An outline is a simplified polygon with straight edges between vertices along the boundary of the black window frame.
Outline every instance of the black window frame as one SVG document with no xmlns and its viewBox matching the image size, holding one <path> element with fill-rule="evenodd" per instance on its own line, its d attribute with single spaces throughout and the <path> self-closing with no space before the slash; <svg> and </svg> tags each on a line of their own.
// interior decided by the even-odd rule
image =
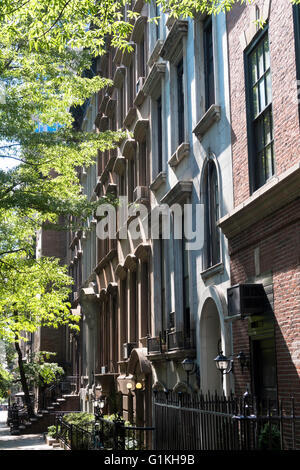
<svg viewBox="0 0 300 470">
<path fill-rule="evenodd" d="M 205 269 L 211 268 L 221 262 L 221 246 L 220 231 L 217 224 L 220 214 L 220 198 L 218 176 L 216 164 L 211 158 L 206 163 L 204 184 L 205 204 L 205 260 L 204 258 Z"/>
<path fill-rule="evenodd" d="M 250 58 L 267 36 L 269 45 L 269 29 L 267 24 L 263 30 L 258 33 L 244 53 L 244 69 L 245 79 L 246 101 L 248 154 L 249 172 L 250 194 L 257 190 L 269 181 L 276 173 L 275 163 L 274 140 L 273 112 L 271 68 L 270 47 L 269 50 L 269 66 L 253 85 Z M 269 72 L 270 77 L 271 91 L 271 100 L 255 117 L 253 106 L 253 92 L 252 88 L 264 79 L 264 89 L 265 97 L 267 96 L 266 85 L 267 80 L 265 78 Z M 259 150 L 256 145 L 257 139 L 255 129 L 259 130 L 259 121 L 262 122 L 267 114 L 269 114 L 270 137 L 270 142 L 265 143 L 266 128 L 264 122 L 262 124 L 264 144 Z M 272 171 L 270 176 L 266 176 L 267 170 L 267 163 L 262 164 L 259 158 L 259 153 L 266 151 L 267 147 L 271 147 L 271 159 Z M 263 166 L 264 176 L 259 171 L 259 166 Z M 260 95 L 258 92 L 258 102 L 260 106 Z M 264 56 L 264 68 L 265 66 L 265 54 Z"/>
<path fill-rule="evenodd" d="M 178 123 L 177 121 L 178 142 L 178 146 L 185 141 L 185 120 L 184 116 L 185 112 L 184 104 L 184 62 L 182 57 L 178 62 L 176 66 L 177 90 L 177 117 Z"/>
<path fill-rule="evenodd" d="M 294 27 L 295 45 L 296 67 L 297 90 L 298 107 L 299 115 L 299 122 L 300 120 L 300 4 L 296 4 L 298 5 L 293 5 L 293 15 Z"/>
<path fill-rule="evenodd" d="M 156 101 L 157 109 L 157 172 L 158 174 L 162 172 L 163 170 L 163 162 L 162 141 L 162 98 L 160 95 L 159 97 Z"/>
<path fill-rule="evenodd" d="M 215 102 L 215 86 L 214 63 L 213 33 L 212 18 L 210 17 L 204 22 L 203 29 L 203 37 L 204 59 L 204 65 L 205 87 L 205 113 Z"/>
</svg>

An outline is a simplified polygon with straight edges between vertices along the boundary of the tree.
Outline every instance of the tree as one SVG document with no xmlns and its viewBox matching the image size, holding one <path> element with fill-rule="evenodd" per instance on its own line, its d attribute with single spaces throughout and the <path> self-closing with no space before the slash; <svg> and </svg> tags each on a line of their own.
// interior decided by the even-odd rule
<svg viewBox="0 0 300 470">
<path fill-rule="evenodd" d="M 132 21 L 138 14 L 130 9 L 131 1 L 57 0 L 2 0 L 0 15 L 0 83 L 4 91 L 0 105 L 0 159 L 8 158 L 19 162 L 18 166 L 8 171 L 0 171 L 0 335 L 15 344 L 21 371 L 22 365 L 19 341 L 24 332 L 32 332 L 44 325 L 57 327 L 63 323 L 78 329 L 78 318 L 72 315 L 67 302 L 71 281 L 65 269 L 56 259 L 35 258 L 35 232 L 47 223 L 59 225 L 59 221 L 69 215 L 79 218 L 80 224 L 95 211 L 95 203 L 90 203 L 82 194 L 76 168 L 93 164 L 98 148 L 102 151 L 113 147 L 125 134 L 121 132 L 89 133 L 74 131 L 72 110 L 84 105 L 91 95 L 112 83 L 97 72 L 96 58 L 104 53 L 108 46 L 124 48 L 128 47 L 128 41 L 133 25 Z M 199 11 L 211 14 L 231 8 L 237 2 L 233 0 L 157 0 L 163 10 L 167 10 L 174 16 L 190 16 Z M 36 132 L 37 122 L 60 127 L 56 132 Z"/>
</svg>

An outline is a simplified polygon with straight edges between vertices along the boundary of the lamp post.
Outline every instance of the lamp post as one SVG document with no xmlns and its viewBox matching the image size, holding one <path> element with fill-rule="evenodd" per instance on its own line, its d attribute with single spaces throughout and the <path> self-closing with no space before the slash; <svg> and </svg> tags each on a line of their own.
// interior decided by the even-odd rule
<svg viewBox="0 0 300 470">
<path fill-rule="evenodd" d="M 199 370 L 198 366 L 194 361 L 193 359 L 186 357 L 181 363 L 183 368 L 187 375 L 187 384 L 189 387 L 189 376 L 193 374 L 196 374 L 197 378 L 197 384 L 199 387 Z"/>
<path fill-rule="evenodd" d="M 233 361 L 231 358 L 227 358 L 224 354 L 223 356 L 223 351 L 220 351 L 220 352 L 216 358 L 214 359 L 217 369 L 220 371 L 222 379 L 222 388 L 223 386 L 223 376 L 226 374 L 230 373 L 233 369 Z"/>
</svg>

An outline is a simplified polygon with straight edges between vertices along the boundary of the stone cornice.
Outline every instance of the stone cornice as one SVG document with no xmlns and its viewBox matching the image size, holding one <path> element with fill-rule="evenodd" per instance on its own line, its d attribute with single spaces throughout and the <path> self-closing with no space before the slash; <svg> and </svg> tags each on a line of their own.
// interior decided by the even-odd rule
<svg viewBox="0 0 300 470">
<path fill-rule="evenodd" d="M 187 197 L 191 195 L 193 185 L 192 181 L 178 181 L 173 188 L 169 190 L 167 194 L 161 199 L 161 203 L 171 205 L 175 203 L 182 203 Z"/>
<path fill-rule="evenodd" d="M 149 95 L 151 96 L 155 93 L 156 93 L 160 84 L 161 79 L 164 77 L 166 69 L 166 63 L 164 62 L 156 62 L 152 67 L 147 77 L 143 86 L 143 91 L 145 95 Z"/>
<path fill-rule="evenodd" d="M 146 96 L 141 88 L 137 94 L 134 100 L 134 105 L 138 107 L 142 106 L 146 98 Z"/>
<path fill-rule="evenodd" d="M 149 187 L 150 187 L 151 191 L 153 192 L 157 191 L 160 186 L 164 183 L 166 182 L 167 176 L 166 172 L 160 172 L 155 178 L 152 182 Z"/>
<path fill-rule="evenodd" d="M 117 250 L 115 249 L 113 249 L 109 251 L 109 252 L 97 265 L 94 270 L 97 274 L 115 257 L 117 256 Z"/>
<path fill-rule="evenodd" d="M 220 120 L 221 114 L 221 107 L 217 105 L 214 104 L 210 106 L 210 107 L 197 124 L 193 131 L 193 132 L 200 141 L 202 140 L 205 134 L 210 127 L 216 122 Z"/>
<path fill-rule="evenodd" d="M 133 11 L 136 12 L 140 13 L 144 5 L 144 0 L 136 0 L 136 1 L 133 7 Z"/>
<path fill-rule="evenodd" d="M 126 166 L 126 160 L 124 156 L 117 156 L 113 169 L 114 172 L 120 175 L 121 175 L 124 173 Z"/>
<path fill-rule="evenodd" d="M 126 116 L 123 122 L 124 126 L 128 129 L 136 118 L 137 116 L 137 111 L 136 107 L 130 107 L 128 111 Z"/>
<path fill-rule="evenodd" d="M 131 51 L 126 48 L 123 53 L 122 57 L 121 62 L 125 67 L 128 67 L 130 65 L 135 53 L 135 49 L 136 49 L 135 43 L 134 43 L 130 41 L 128 44 L 132 49 Z"/>
<path fill-rule="evenodd" d="M 134 157 L 136 150 L 136 141 L 133 139 L 130 138 L 125 141 L 121 151 L 123 156 L 127 159 L 131 159 Z"/>
<path fill-rule="evenodd" d="M 113 82 L 115 87 L 117 88 L 121 88 L 122 85 L 124 80 L 126 69 L 122 64 L 121 66 L 117 67 L 117 68 L 114 75 Z"/>
<path fill-rule="evenodd" d="M 116 52 L 113 58 L 113 63 L 118 66 L 120 65 L 122 57 L 122 51 L 119 47 L 116 51 Z"/>
<path fill-rule="evenodd" d="M 158 39 L 153 49 L 148 61 L 148 66 L 151 68 L 155 62 L 157 62 L 159 58 L 161 49 L 164 41 L 160 39 Z"/>
<path fill-rule="evenodd" d="M 185 142 L 183 142 L 177 149 L 168 161 L 168 164 L 172 167 L 176 167 L 184 158 L 189 156 L 190 151 L 190 147 L 189 143 Z"/>
<path fill-rule="evenodd" d="M 147 17 L 145 16 L 140 16 L 136 19 L 132 32 L 131 37 L 131 41 L 137 43 L 141 42 L 142 39 L 144 34 L 145 29 L 145 25 L 147 21 Z"/>
<path fill-rule="evenodd" d="M 151 248 L 149 244 L 142 243 L 138 245 L 134 252 L 135 256 L 141 260 L 141 261 L 146 262 L 149 260 L 150 252 L 151 252 Z"/>
<path fill-rule="evenodd" d="M 136 123 L 133 131 L 134 139 L 140 142 L 144 141 L 146 139 L 146 135 L 149 125 L 149 120 L 147 119 L 139 119 Z"/>
<path fill-rule="evenodd" d="M 232 238 L 248 228 L 291 202 L 300 196 L 300 161 L 297 164 L 278 176 L 273 177 L 269 182 L 256 191 L 245 201 L 236 207 L 228 214 L 219 220 L 218 224 L 228 239 Z"/>
<path fill-rule="evenodd" d="M 164 43 L 160 52 L 160 56 L 164 59 L 168 61 L 173 62 L 178 55 L 178 47 L 180 47 L 182 39 L 187 35 L 188 31 L 188 20 L 177 20 L 172 26 L 170 31 Z"/>
<path fill-rule="evenodd" d="M 115 114 L 115 111 L 117 102 L 116 100 L 110 98 L 108 102 L 107 103 L 105 110 L 105 115 L 109 117 L 110 119 L 114 119 L 113 118 Z"/>
<path fill-rule="evenodd" d="M 102 113 L 104 113 L 108 102 L 110 100 L 110 96 L 107 94 L 105 94 L 100 104 L 99 109 Z"/>
<path fill-rule="evenodd" d="M 115 270 L 115 274 L 119 279 L 124 280 L 126 279 L 127 275 L 127 270 L 123 265 L 119 264 Z"/>
<path fill-rule="evenodd" d="M 131 271 L 136 271 L 137 267 L 137 261 L 138 261 L 137 257 L 133 254 L 128 254 L 124 262 L 124 268 L 125 268 Z"/>
</svg>

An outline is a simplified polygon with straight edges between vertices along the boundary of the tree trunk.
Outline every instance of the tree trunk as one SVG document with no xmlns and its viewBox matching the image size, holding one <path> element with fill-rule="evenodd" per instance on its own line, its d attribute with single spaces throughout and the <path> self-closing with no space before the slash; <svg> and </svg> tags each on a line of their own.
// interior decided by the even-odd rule
<svg viewBox="0 0 300 470">
<path fill-rule="evenodd" d="M 18 341 L 16 341 L 15 344 L 15 348 L 17 352 L 18 356 L 18 362 L 20 374 L 20 377 L 22 388 L 24 395 L 24 402 L 26 406 L 29 418 L 34 416 L 34 412 L 33 405 L 30 398 L 29 390 L 27 380 L 24 369 L 22 357 L 22 352 Z"/>
</svg>

